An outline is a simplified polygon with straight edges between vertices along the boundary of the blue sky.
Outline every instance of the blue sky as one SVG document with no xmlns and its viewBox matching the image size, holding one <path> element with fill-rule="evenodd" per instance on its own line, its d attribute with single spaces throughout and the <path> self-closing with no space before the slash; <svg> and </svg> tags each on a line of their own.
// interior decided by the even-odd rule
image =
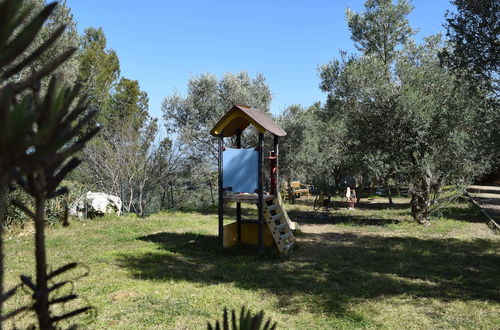
<svg viewBox="0 0 500 330">
<path fill-rule="evenodd" d="M 82 33 L 86 27 L 103 27 L 108 41 L 108 47 L 117 51 L 120 61 L 122 76 L 138 80 L 142 89 L 149 94 L 151 115 L 161 117 L 161 101 L 175 91 L 185 96 L 188 79 L 201 73 L 210 72 L 220 77 L 227 72 L 247 71 L 252 77 L 257 73 L 264 73 L 273 95 L 271 111 L 278 115 L 287 105 L 300 104 L 307 106 L 317 101 L 325 101 L 325 96 L 319 89 L 318 66 L 338 57 L 340 50 L 355 52 L 345 20 L 345 11 L 348 7 L 356 11 L 362 11 L 364 0 L 232 0 L 144 0 L 140 1 L 118 0 L 66 0 Z M 420 30 L 417 38 L 445 31 L 443 27 L 445 10 L 453 8 L 448 0 L 413 0 L 414 10 L 409 17 L 412 27 Z"/>
</svg>

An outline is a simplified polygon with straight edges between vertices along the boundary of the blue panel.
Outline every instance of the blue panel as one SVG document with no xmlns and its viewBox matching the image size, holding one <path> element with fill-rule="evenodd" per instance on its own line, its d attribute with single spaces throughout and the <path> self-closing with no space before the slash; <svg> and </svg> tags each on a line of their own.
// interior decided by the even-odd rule
<svg viewBox="0 0 500 330">
<path fill-rule="evenodd" d="M 223 153 L 223 184 L 224 188 L 230 188 L 229 191 L 240 193 L 240 192 L 249 193 L 255 193 L 255 191 L 258 187 L 258 152 L 255 148 L 249 149 L 233 149 L 227 148 Z"/>
</svg>

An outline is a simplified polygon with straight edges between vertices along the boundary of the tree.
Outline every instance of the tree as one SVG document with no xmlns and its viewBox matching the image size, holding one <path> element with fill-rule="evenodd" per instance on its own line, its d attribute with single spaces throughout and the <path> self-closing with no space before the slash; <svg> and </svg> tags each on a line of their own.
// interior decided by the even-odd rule
<svg viewBox="0 0 500 330">
<path fill-rule="evenodd" d="M 263 75 L 259 74 L 253 79 L 244 71 L 236 75 L 229 73 L 219 80 L 212 74 L 203 74 L 193 78 L 188 83 L 188 92 L 187 97 L 182 97 L 177 94 L 164 99 L 162 106 L 163 115 L 168 131 L 178 134 L 180 139 L 190 147 L 192 156 L 206 160 L 209 156 L 216 160 L 217 154 L 214 139 L 210 136 L 209 131 L 233 104 L 246 104 L 268 112 L 271 100 L 271 93 Z"/>
<path fill-rule="evenodd" d="M 438 199 L 442 193 L 444 186 L 449 185 L 464 190 L 474 177 L 483 172 L 487 165 L 487 161 L 478 157 L 477 150 L 481 148 L 482 141 L 478 139 L 477 132 L 488 128 L 477 114 L 476 110 L 482 101 L 475 93 L 471 93 L 471 84 L 455 75 L 450 71 L 440 66 L 439 53 L 442 47 L 439 37 L 428 38 L 425 46 L 408 45 L 406 56 L 398 62 L 398 70 L 402 85 L 401 95 L 399 103 L 404 115 L 402 119 L 405 125 L 407 141 L 402 144 L 409 165 L 407 174 L 411 184 L 412 199 L 411 203 L 413 216 L 420 223 L 428 224 L 433 208 L 440 206 Z"/>
<path fill-rule="evenodd" d="M 81 42 L 79 59 L 80 65 L 78 76 L 78 80 L 82 82 L 83 88 L 88 96 L 89 107 L 95 109 L 100 109 L 100 114 L 96 120 L 101 121 L 109 115 L 110 107 L 111 90 L 113 85 L 118 79 L 120 73 L 119 60 L 115 51 L 111 49 L 106 49 L 106 38 L 102 29 L 87 28 Z"/>
<path fill-rule="evenodd" d="M 174 154 L 171 142 L 167 139 L 162 140 L 159 144 L 155 144 L 155 139 L 157 135 L 157 124 L 155 119 L 148 119 L 146 125 L 138 131 L 130 124 L 123 123 L 118 127 L 105 127 L 100 137 L 91 142 L 85 151 L 86 162 L 83 167 L 83 175 L 91 186 L 110 192 L 121 198 L 125 212 L 133 212 L 141 216 L 146 215 L 146 207 L 159 197 L 152 194 L 159 190 L 158 186 L 165 183 L 165 173 L 171 173 L 175 164 Z"/>
<path fill-rule="evenodd" d="M 447 36 L 451 44 L 452 49 L 444 52 L 445 57 L 453 68 L 463 70 L 468 73 L 479 83 L 484 86 L 489 86 L 499 94 L 500 43 L 498 41 L 500 37 L 500 2 L 493 0 L 455 0 L 451 2 L 457 7 L 457 12 L 453 13 L 447 10 L 446 18 Z"/>
<path fill-rule="evenodd" d="M 387 64 L 377 55 L 371 54 L 359 58 L 354 56 L 330 63 L 321 67 L 322 90 L 329 93 L 324 115 L 328 118 L 331 124 L 337 127 L 330 131 L 338 136 L 335 140 L 341 140 L 344 151 L 342 159 L 343 175 L 351 175 L 368 174 L 377 178 L 383 183 L 390 202 L 392 202 L 389 183 L 397 174 L 400 163 L 395 154 L 405 127 L 400 126 L 395 111 L 395 101 L 397 97 L 397 90 L 393 84 L 393 78 L 387 69 L 389 65 L 394 65 L 394 61 Z M 374 141 L 383 141 L 374 148 Z"/>
<path fill-rule="evenodd" d="M 343 120 L 349 131 L 350 149 L 364 169 L 382 176 L 386 182 L 390 178 L 405 178 L 410 187 L 413 218 L 421 224 L 429 224 L 431 214 L 436 208 L 445 185 L 462 187 L 484 168 L 475 151 L 480 143 L 475 132 L 485 129 L 475 110 L 482 101 L 469 92 L 470 84 L 456 76 L 448 69 L 442 67 L 438 56 L 443 46 L 439 36 L 428 37 L 423 45 L 416 45 L 410 38 L 404 38 L 405 42 L 392 56 L 390 62 L 385 61 L 384 52 L 367 48 L 363 54 L 332 62 L 321 68 L 322 89 L 329 93 L 328 101 L 335 114 Z M 367 1 L 368 5 L 376 4 L 375 8 L 367 7 L 379 16 L 371 18 L 383 25 L 391 17 L 385 17 L 387 10 L 377 10 L 379 2 Z M 382 35 L 366 37 L 370 40 L 386 40 Z M 358 27 L 367 25 L 361 19 L 357 19 Z M 371 31 L 375 33 L 387 33 L 384 29 Z M 397 7 L 384 1 L 383 5 Z M 354 35 L 360 34 L 353 30 Z"/>
<path fill-rule="evenodd" d="M 36 37 L 29 46 L 26 54 L 32 52 L 45 42 L 50 41 L 50 36 L 59 29 L 64 27 L 59 37 L 51 43 L 51 47 L 41 54 L 21 71 L 16 79 L 21 79 L 31 74 L 31 72 L 38 70 L 52 59 L 62 54 L 70 48 L 78 47 L 80 40 L 75 21 L 69 9 L 64 1 L 53 10 L 48 18 L 44 23 Z M 55 71 L 66 84 L 72 84 L 76 83 L 79 64 L 77 55 L 72 55 L 68 60 L 60 65 Z M 45 4 L 45 0 L 30 0 L 22 2 L 22 10 L 32 8 L 27 17 L 32 18 L 44 8 Z M 44 87 L 48 82 L 48 78 L 41 80 Z M 22 59 L 26 55 L 21 55 L 18 60 Z"/>
<path fill-rule="evenodd" d="M 364 13 L 356 13 L 349 9 L 346 12 L 348 26 L 351 32 L 351 39 L 355 42 L 356 48 L 366 55 L 375 54 L 384 64 L 389 65 L 396 55 L 396 47 L 405 43 L 414 32 L 411 28 L 408 21 L 407 16 L 413 8 L 407 0 L 398 0 L 397 4 L 393 4 L 393 0 L 367 0 L 365 3 L 365 9 Z"/>
<path fill-rule="evenodd" d="M 452 2 L 457 8 L 457 13 L 447 12 L 446 17 L 447 36 L 451 47 L 443 50 L 442 57 L 445 61 L 456 73 L 473 81 L 472 87 L 481 86 L 476 92 L 483 98 L 483 106 L 478 107 L 478 115 L 484 121 L 489 123 L 489 129 L 478 132 L 483 143 L 481 150 L 484 158 L 492 158 L 491 162 L 498 172 L 500 168 L 500 131 L 496 128 L 500 127 L 500 106 L 499 102 L 500 90 L 500 78 L 499 74 L 500 60 L 500 2 L 491 0 L 456 0 Z M 489 92 L 484 93 L 484 89 Z"/>
<path fill-rule="evenodd" d="M 126 212 L 135 212 L 141 216 L 145 214 L 144 208 L 148 201 L 145 189 L 150 185 L 150 181 L 162 176 L 150 175 L 152 170 L 163 172 L 163 168 L 152 168 L 153 161 L 158 161 L 154 142 L 158 129 L 156 119 L 151 118 L 148 113 L 148 95 L 140 89 L 138 81 L 120 77 L 119 59 L 115 51 L 107 48 L 106 39 L 102 28 L 87 28 L 83 37 L 80 52 L 80 65 L 79 77 L 89 96 L 89 103 L 92 108 L 101 110 L 96 120 L 104 128 L 99 137 L 94 140 L 85 152 L 85 162 L 81 172 L 83 181 L 92 187 L 111 192 L 121 197 Z M 158 150 L 163 149 L 168 145 L 167 140 L 161 142 Z"/>
<path fill-rule="evenodd" d="M 78 296 L 73 294 L 49 299 L 49 293 L 56 288 L 64 286 L 67 282 L 49 283 L 58 275 L 76 266 L 74 262 L 48 273 L 44 231 L 45 201 L 67 192 L 67 188 L 59 188 L 60 182 L 81 162 L 74 155 L 84 147 L 86 142 L 96 134 L 99 128 L 93 127 L 85 134 L 81 134 L 81 129 L 88 125 L 95 112 L 84 113 L 86 109 L 83 99 L 79 97 L 79 86 L 68 88 L 61 85 L 61 75 L 51 77 L 45 89 L 41 90 L 42 81 L 72 56 L 77 48 L 70 48 L 65 50 L 41 64 L 37 63 L 41 57 L 52 51 L 55 43 L 63 34 L 65 26 L 57 27 L 37 47 L 31 47 L 49 17 L 53 13 L 57 3 L 48 5 L 36 10 L 34 5 L 23 1 L 5 0 L 0 3 L 1 18 L 0 23 L 0 93 L 0 283 L 0 329 L 4 320 L 28 310 L 36 311 L 38 321 L 38 326 L 42 329 L 54 329 L 57 322 L 88 310 L 88 307 L 74 310 L 62 315 L 54 315 L 51 306 L 73 300 Z M 35 199 L 35 211 L 31 210 L 22 202 L 14 201 L 14 204 L 33 219 L 35 230 L 35 247 L 36 281 L 25 275 L 20 276 L 22 284 L 4 292 L 3 287 L 4 262 L 3 245 L 3 222 L 7 187 L 12 188 L 13 181 Z M 6 315 L 2 314 L 3 303 L 17 292 L 23 284 L 32 291 L 33 304 L 19 307 Z"/>
<path fill-rule="evenodd" d="M 215 161 L 218 155 L 216 140 L 210 135 L 209 131 L 233 104 L 246 104 L 264 111 L 268 113 L 271 100 L 271 93 L 263 75 L 257 74 L 255 78 L 251 78 L 245 71 L 236 75 L 228 73 L 220 79 L 211 74 L 202 74 L 191 79 L 188 83 L 188 92 L 186 97 L 175 94 L 164 99 L 162 106 L 164 120 L 166 124 L 167 132 L 178 134 L 178 141 L 183 144 L 184 180 L 178 180 L 180 190 L 189 192 L 193 202 L 207 203 L 206 196 L 210 193 L 212 204 L 214 200 L 214 181 Z M 242 145 L 257 145 L 256 134 L 251 134 L 251 128 L 243 132 Z"/>
<path fill-rule="evenodd" d="M 107 126 L 112 127 L 119 127 L 123 124 L 126 123 L 131 125 L 133 130 L 138 131 L 144 127 L 150 118 L 148 112 L 148 98 L 147 93 L 141 90 L 138 81 L 125 78 L 122 77 L 115 86 L 114 92 L 111 96 L 109 109 L 101 116 L 102 123 Z"/>
<path fill-rule="evenodd" d="M 347 174 L 345 168 L 348 163 L 346 157 L 345 131 L 336 116 L 332 118 L 324 116 L 324 110 L 321 104 L 317 103 L 307 108 L 303 108 L 297 105 L 289 106 L 278 118 L 279 123 L 288 134 L 280 140 L 280 175 L 288 180 L 300 179 L 317 184 L 330 183 L 329 189 L 335 189 L 342 176 Z M 327 186 L 323 187 L 326 191 Z"/>
<path fill-rule="evenodd" d="M 347 9 L 347 22 L 357 49 L 362 52 L 363 58 L 358 58 L 352 55 L 349 59 L 343 52 L 341 61 L 336 60 L 320 68 L 320 74 L 322 81 L 320 88 L 329 94 L 328 101 L 326 106 L 333 115 L 340 106 L 357 108 L 362 104 L 369 107 L 365 112 L 366 117 L 360 117 L 364 124 L 364 138 L 357 141 L 357 155 L 354 160 L 351 154 L 343 160 L 349 160 L 350 175 L 354 171 L 367 172 L 377 177 L 382 181 L 389 200 L 392 204 L 389 181 L 396 176 L 399 161 L 392 155 L 399 142 L 400 128 L 397 124 L 397 117 L 389 116 L 393 112 L 396 92 L 392 72 L 395 61 L 404 45 L 411 37 L 414 32 L 409 23 L 407 17 L 413 7 L 405 0 L 400 0 L 395 4 L 390 0 L 366 0 L 365 5 L 365 12 L 357 13 Z M 351 79 L 340 74 L 348 67 L 353 70 L 362 71 L 358 77 L 358 85 L 365 85 L 360 91 L 369 93 L 358 97 L 363 98 L 361 102 L 352 102 L 347 105 L 343 95 L 346 91 L 338 90 L 339 79 Z M 385 143 L 374 150 L 366 141 L 374 134 L 379 134 L 380 131 L 385 133 Z M 368 111 L 384 111 L 388 116 L 377 122 L 368 116 Z M 352 144 L 351 139 L 346 139 L 347 143 Z M 352 131 L 351 126 L 343 127 Z M 371 88 L 374 84 L 378 88 Z"/>
<path fill-rule="evenodd" d="M 133 212 L 141 216 L 152 210 L 158 211 L 160 207 L 164 205 L 165 191 L 174 180 L 173 175 L 178 165 L 178 154 L 170 139 L 166 138 L 159 140 L 157 119 L 149 117 L 148 110 L 148 98 L 146 93 L 141 90 L 137 81 L 121 78 L 114 88 L 114 92 L 109 97 L 108 108 L 100 120 L 104 127 L 100 135 L 89 144 L 85 151 L 85 162 L 82 168 L 82 178 L 92 187 L 111 192 L 122 199 L 125 212 Z"/>
</svg>

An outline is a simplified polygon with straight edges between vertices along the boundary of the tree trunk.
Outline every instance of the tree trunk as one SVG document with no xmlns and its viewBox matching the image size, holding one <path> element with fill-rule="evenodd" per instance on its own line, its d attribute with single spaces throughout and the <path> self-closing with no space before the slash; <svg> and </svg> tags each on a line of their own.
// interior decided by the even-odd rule
<svg viewBox="0 0 500 330">
<path fill-rule="evenodd" d="M 376 187 L 377 183 L 376 185 L 376 177 L 375 179 L 372 175 L 370 178 L 370 188 L 369 195 L 374 195 Z"/>
<path fill-rule="evenodd" d="M 291 204 L 295 204 L 295 195 L 291 186 L 291 180 L 288 176 L 287 181 L 287 190 L 289 202 Z"/>
<path fill-rule="evenodd" d="M 49 295 L 47 284 L 47 269 L 45 243 L 44 225 L 44 216 L 46 200 L 44 197 L 36 198 L 35 223 L 35 244 L 36 266 L 36 300 L 35 307 L 40 329 L 53 329 L 50 320 L 48 295 Z"/>
<path fill-rule="evenodd" d="M 174 209 L 175 205 L 174 201 L 173 188 L 173 184 L 174 183 L 170 182 L 170 191 L 171 205 L 171 209 Z"/>
<path fill-rule="evenodd" d="M 138 200 L 139 208 L 139 217 L 143 217 L 144 216 L 144 212 L 143 197 L 142 199 L 143 193 L 143 187 L 140 187 L 139 190 L 139 202 Z"/>
<path fill-rule="evenodd" d="M 3 294 L 4 290 L 4 252 L 3 239 L 4 231 L 3 227 L 4 223 L 4 217 L 6 205 L 6 201 L 7 185 L 8 180 L 7 175 L 1 175 L 0 178 L 0 294 Z M 0 300 L 0 317 L 3 312 L 3 301 Z M 3 328 L 2 322 L 0 320 L 0 330 L 4 329 Z"/>
<path fill-rule="evenodd" d="M 356 203 L 359 203 L 361 201 L 361 197 L 364 191 L 364 187 L 362 184 L 359 189 L 356 193 Z"/>
<path fill-rule="evenodd" d="M 385 177 L 387 178 L 384 178 L 384 189 L 386 197 L 389 199 L 389 204 L 392 205 L 393 205 L 392 193 L 391 192 L 389 182 L 389 178 Z"/>
<path fill-rule="evenodd" d="M 335 193 L 339 195 L 340 196 L 342 195 L 341 186 L 341 181 L 342 177 L 339 171 L 335 174 L 334 173 L 335 181 Z"/>
<path fill-rule="evenodd" d="M 165 208 L 165 206 L 166 202 L 165 204 L 166 193 L 165 189 L 162 189 L 162 191 L 160 201 L 160 209 L 162 212 Z"/>
<path fill-rule="evenodd" d="M 418 185 L 415 190 L 412 194 L 411 205 L 411 209 L 414 220 L 421 224 L 426 226 L 430 225 L 430 218 L 431 196 L 431 177 L 430 170 L 427 170 L 425 176 L 419 179 Z"/>
<path fill-rule="evenodd" d="M 211 179 L 208 180 L 209 186 L 211 197 L 211 201 L 213 206 L 215 205 L 215 201 L 214 197 L 213 186 L 211 180 Z"/>
<path fill-rule="evenodd" d="M 130 213 L 132 208 L 133 198 L 133 188 L 131 184 L 130 186 L 129 197 L 128 206 L 126 208 L 127 213 Z"/>
</svg>

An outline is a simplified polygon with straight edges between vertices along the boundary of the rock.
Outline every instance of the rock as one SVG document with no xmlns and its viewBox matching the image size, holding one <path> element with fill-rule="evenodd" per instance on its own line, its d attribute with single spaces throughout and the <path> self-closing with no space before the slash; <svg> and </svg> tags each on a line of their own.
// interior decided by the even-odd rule
<svg viewBox="0 0 500 330">
<path fill-rule="evenodd" d="M 121 199 L 117 196 L 111 195 L 105 193 L 99 192 L 93 192 L 89 191 L 83 195 L 73 203 L 70 207 L 69 212 L 70 216 L 75 216 L 81 218 L 87 217 L 88 218 L 92 218 L 97 216 L 101 216 L 105 214 L 112 214 L 121 215 L 122 203 Z"/>
</svg>

